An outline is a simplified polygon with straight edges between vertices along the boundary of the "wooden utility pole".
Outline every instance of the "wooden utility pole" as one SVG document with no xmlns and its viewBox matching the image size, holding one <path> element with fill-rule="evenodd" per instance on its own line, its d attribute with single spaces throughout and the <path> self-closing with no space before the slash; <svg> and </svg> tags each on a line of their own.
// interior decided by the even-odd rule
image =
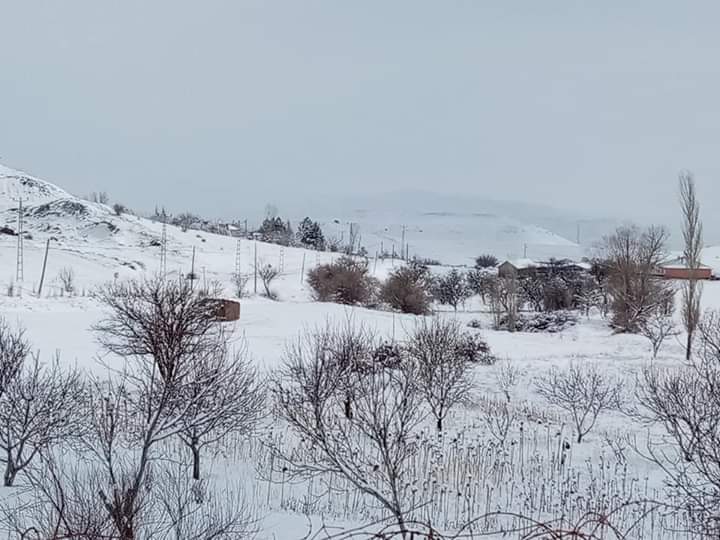
<svg viewBox="0 0 720 540">
<path fill-rule="evenodd" d="M 254 294 L 257 294 L 257 245 L 257 241 L 254 241 Z"/>
<path fill-rule="evenodd" d="M 50 242 L 50 238 L 48 238 L 46 244 L 46 248 L 42 268 L 37 296 L 41 299 L 41 294 L 43 286 L 47 263 Z"/>
</svg>

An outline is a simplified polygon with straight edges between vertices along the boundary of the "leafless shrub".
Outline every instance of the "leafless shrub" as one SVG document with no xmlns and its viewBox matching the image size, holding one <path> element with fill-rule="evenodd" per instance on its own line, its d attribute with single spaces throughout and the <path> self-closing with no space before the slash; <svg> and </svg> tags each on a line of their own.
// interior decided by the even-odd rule
<svg viewBox="0 0 720 540">
<path fill-rule="evenodd" d="M 58 279 L 61 283 L 62 289 L 65 293 L 71 294 L 75 292 L 75 273 L 72 267 L 63 267 L 58 274 Z"/>
<path fill-rule="evenodd" d="M 614 380 L 603 374 L 597 366 L 580 366 L 573 364 L 565 371 L 561 371 L 554 367 L 546 374 L 538 378 L 535 384 L 537 392 L 551 404 L 560 408 L 567 412 L 572 419 L 577 435 L 577 442 L 581 443 L 583 439 L 593 428 L 599 415 L 604 411 L 620 406 L 622 385 L 620 381 Z"/>
<path fill-rule="evenodd" d="M 499 363 L 496 373 L 496 380 L 499 388 L 508 402 L 512 401 L 512 391 L 519 382 L 521 373 L 519 368 L 513 364 L 508 360 Z"/>
<path fill-rule="evenodd" d="M 435 317 L 429 321 L 423 320 L 417 324 L 408 339 L 406 347 L 409 356 L 417 365 L 417 381 L 418 387 L 436 421 L 436 428 L 441 431 L 443 427 L 443 422 L 452 408 L 468 399 L 472 388 L 472 383 L 470 374 L 471 364 L 465 356 L 459 353 L 458 349 L 462 336 L 459 323 L 453 320 L 442 319 Z"/>
<path fill-rule="evenodd" d="M 508 400 L 486 400 L 481 403 L 481 418 L 491 436 L 501 445 L 506 443 L 509 434 L 512 428 L 519 422 L 520 416 L 518 412 Z"/>
<path fill-rule="evenodd" d="M 113 210 L 116 216 L 120 216 L 128 212 L 127 208 L 122 204 L 118 203 L 114 203 L 116 204 L 113 204 Z"/>
<path fill-rule="evenodd" d="M 247 296 L 246 288 L 251 276 L 247 274 L 233 274 L 232 282 L 234 289 L 235 295 L 239 298 L 243 298 Z"/>
<path fill-rule="evenodd" d="M 259 263 L 256 269 L 257 274 L 260 278 L 262 282 L 264 290 L 264 295 L 268 298 L 273 299 L 277 299 L 277 294 L 271 290 L 271 285 L 276 278 L 280 275 L 280 270 L 270 264 Z"/>
<path fill-rule="evenodd" d="M 239 492 L 225 491 L 220 495 L 215 493 L 202 483 L 192 482 L 187 474 L 183 463 L 176 466 L 166 467 L 158 476 L 156 483 L 154 494 L 158 501 L 157 519 L 164 525 L 158 528 L 162 538 L 169 540 L 179 540 L 232 539 L 253 538 L 257 532 L 257 520 L 250 509 L 249 505 Z"/>
<path fill-rule="evenodd" d="M 344 304 L 368 304 L 375 299 L 377 288 L 377 282 L 369 274 L 367 263 L 363 261 L 357 261 L 350 257 L 344 256 L 332 263 L 320 265 L 309 271 L 307 281 L 312 289 L 315 299 L 324 302 L 336 302 Z"/>
<path fill-rule="evenodd" d="M 417 450 L 411 435 L 423 418 L 421 403 L 422 399 L 417 389 L 415 375 L 408 363 L 396 370 L 378 369 L 354 372 L 353 386 L 355 390 L 353 415 L 339 420 L 336 410 L 344 405 L 344 386 L 335 375 L 333 354 L 321 345 L 297 349 L 286 358 L 284 367 L 277 375 L 274 386 L 274 392 L 279 415 L 289 424 L 290 428 L 308 444 L 310 452 L 287 454 L 277 446 L 273 448 L 278 466 L 293 476 L 311 476 L 328 473 L 340 475 L 362 492 L 371 497 L 394 516 L 399 528 L 404 529 L 409 502 L 402 496 L 402 488 L 408 480 L 408 462 Z"/>
<path fill-rule="evenodd" d="M 640 327 L 640 333 L 650 341 L 652 353 L 652 358 L 655 359 L 667 338 L 679 335 L 674 321 L 672 315 L 667 315 L 659 311 L 652 313 L 641 322 Z"/>
</svg>

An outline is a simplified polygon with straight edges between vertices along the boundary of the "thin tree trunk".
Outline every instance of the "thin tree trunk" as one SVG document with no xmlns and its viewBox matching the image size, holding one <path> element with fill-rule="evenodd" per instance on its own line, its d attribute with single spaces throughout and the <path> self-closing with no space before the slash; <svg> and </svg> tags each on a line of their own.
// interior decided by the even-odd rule
<svg viewBox="0 0 720 540">
<path fill-rule="evenodd" d="M 14 483 L 17 473 L 17 471 L 12 460 L 9 460 L 6 466 L 4 477 L 4 487 L 13 487 Z"/>
<path fill-rule="evenodd" d="M 198 446 L 196 441 L 194 441 L 191 447 L 193 458 L 193 480 L 200 480 L 200 450 Z"/>
<path fill-rule="evenodd" d="M 687 335 L 686 350 L 686 361 L 689 361 L 691 357 L 692 349 L 693 330 L 689 330 Z"/>
<path fill-rule="evenodd" d="M 349 396 L 346 396 L 344 404 L 344 412 L 345 416 L 348 420 L 353 418 L 352 407 L 352 402 Z"/>
</svg>

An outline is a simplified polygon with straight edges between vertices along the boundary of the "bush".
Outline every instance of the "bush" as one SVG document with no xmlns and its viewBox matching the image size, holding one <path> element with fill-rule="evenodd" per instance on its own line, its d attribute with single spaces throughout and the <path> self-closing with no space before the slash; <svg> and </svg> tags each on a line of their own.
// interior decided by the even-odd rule
<svg viewBox="0 0 720 540">
<path fill-rule="evenodd" d="M 343 256 L 333 263 L 320 265 L 309 271 L 307 281 L 313 291 L 313 295 L 316 300 L 326 302 L 336 302 L 344 304 L 370 304 L 375 298 L 378 286 L 377 281 L 369 275 L 367 263 L 363 261 L 356 261 L 349 257 Z"/>
<path fill-rule="evenodd" d="M 497 258 L 490 254 L 482 254 L 475 259 L 475 267 L 478 269 L 482 269 L 493 268 L 497 266 L 499 262 Z"/>
<path fill-rule="evenodd" d="M 429 313 L 432 299 L 429 291 L 431 282 L 431 277 L 427 267 L 412 262 L 409 266 L 400 267 L 392 272 L 382 287 L 380 293 L 380 299 L 395 309 L 405 313 L 424 315 Z"/>
<path fill-rule="evenodd" d="M 113 206 L 113 210 L 114 212 L 117 216 L 121 216 L 123 214 L 127 213 L 127 208 L 123 205 L 119 203 L 115 203 Z"/>
<path fill-rule="evenodd" d="M 396 369 L 400 367 L 403 351 L 399 344 L 383 342 L 372 351 L 372 359 L 375 368 L 392 369 Z"/>
<path fill-rule="evenodd" d="M 456 347 L 456 354 L 471 363 L 479 363 L 485 365 L 491 365 L 495 364 L 497 359 L 492 355 L 489 346 L 479 335 L 471 333 L 463 333 L 458 336 Z"/>
<path fill-rule="evenodd" d="M 578 319 L 576 313 L 569 311 L 556 311 L 552 312 L 525 314 L 520 314 L 515 322 L 514 331 L 533 333 L 559 333 L 577 324 Z M 499 330 L 508 330 L 508 324 L 507 317 L 503 316 L 498 327 Z"/>
</svg>

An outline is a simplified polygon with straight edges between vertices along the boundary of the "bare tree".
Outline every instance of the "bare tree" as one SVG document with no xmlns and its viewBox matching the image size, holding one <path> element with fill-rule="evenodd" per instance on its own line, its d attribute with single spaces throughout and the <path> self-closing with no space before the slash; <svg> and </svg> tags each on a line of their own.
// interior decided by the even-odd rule
<svg viewBox="0 0 720 540">
<path fill-rule="evenodd" d="M 413 441 L 413 434 L 423 419 L 422 397 L 417 390 L 415 373 L 408 362 L 398 370 L 376 369 L 355 372 L 354 386 L 356 390 L 353 413 L 350 418 L 339 419 L 336 413 L 344 398 L 343 384 L 338 381 L 332 366 L 336 364 L 333 354 L 318 346 L 296 352 L 286 357 L 285 366 L 275 379 L 275 393 L 279 416 L 312 448 L 311 452 L 291 453 L 276 445 L 273 449 L 276 457 L 275 464 L 292 475 L 303 477 L 327 474 L 340 475 L 362 492 L 370 496 L 394 516 L 401 530 L 405 530 L 408 500 L 403 491 L 408 481 L 409 463 L 417 448 Z"/>
<path fill-rule="evenodd" d="M 645 456 L 662 469 L 669 478 L 668 484 L 683 501 L 683 506 L 689 510 L 698 524 L 698 531 L 702 530 L 710 537 L 716 537 L 720 532 L 720 465 L 720 391 L 720 352 L 718 348 L 720 332 L 720 319 L 717 313 L 708 313 L 697 327 L 696 350 L 688 364 L 674 369 L 647 368 L 644 372 L 638 390 L 638 400 L 646 410 L 649 419 L 663 426 L 673 445 L 667 445 L 667 439 L 649 439 L 644 450 Z"/>
<path fill-rule="evenodd" d="M 440 432 L 443 428 L 443 421 L 455 406 L 468 400 L 472 388 L 471 371 L 471 364 L 464 355 L 460 354 L 461 336 L 460 324 L 456 321 L 436 317 L 429 320 L 423 320 L 418 323 L 408 339 L 406 347 L 409 356 L 417 365 L 417 379 L 418 387 L 436 421 L 436 427 Z"/>
<path fill-rule="evenodd" d="M 0 316 L 0 396 L 2 396 L 6 391 L 10 382 L 15 379 L 21 371 L 26 360 L 30 354 L 31 348 L 30 343 L 25 336 L 25 330 L 22 328 L 12 329 L 4 318 Z"/>
<path fill-rule="evenodd" d="M 271 284 L 280 274 L 279 269 L 269 264 L 259 263 L 256 269 L 257 274 L 261 279 L 264 289 L 266 298 L 276 299 L 277 297 L 276 293 L 271 290 Z"/>
<path fill-rule="evenodd" d="M 63 267 L 58 274 L 58 279 L 62 286 L 63 291 L 66 293 L 71 294 L 75 292 L 75 273 L 72 267 Z"/>
<path fill-rule="evenodd" d="M 439 303 L 452 306 L 454 311 L 457 311 L 458 306 L 464 302 L 472 295 L 472 291 L 468 286 L 466 280 L 465 275 L 456 269 L 453 269 L 443 276 L 438 277 L 435 281 L 434 292 L 434 296 Z"/>
<path fill-rule="evenodd" d="M 57 356 L 50 366 L 45 366 L 40 363 L 38 354 L 35 354 L 13 378 L 9 380 L 0 399 L 0 449 L 3 455 L 0 459 L 5 463 L 4 486 L 13 486 L 18 473 L 25 470 L 35 459 L 42 450 L 58 442 L 68 442 L 81 436 L 84 431 L 81 408 L 84 398 L 84 387 L 80 374 L 75 370 L 62 371 Z"/>
<path fill-rule="evenodd" d="M 656 276 L 657 269 L 664 258 L 667 233 L 663 228 L 651 227 L 642 232 L 635 227 L 619 227 L 614 234 L 604 239 L 604 249 L 607 261 L 608 283 L 609 293 L 612 299 L 612 324 L 620 332 L 638 332 L 641 324 L 652 312 L 665 306 L 672 294 L 668 284 Z"/>
<path fill-rule="evenodd" d="M 565 371 L 559 371 L 555 366 L 546 374 L 538 378 L 535 384 L 537 392 L 551 404 L 565 410 L 571 416 L 577 435 L 577 442 L 581 443 L 583 439 L 593 428 L 600 414 L 604 411 L 620 406 L 622 385 L 620 381 L 614 380 L 603 374 L 597 366 L 586 366 L 580 367 L 573 364 Z"/>
<path fill-rule="evenodd" d="M 699 214 L 700 210 L 695 188 L 694 178 L 690 172 L 684 171 L 679 177 L 680 191 L 680 197 L 683 220 L 683 233 L 684 247 L 683 258 L 687 267 L 694 273 L 683 285 L 682 292 L 682 320 L 687 333 L 686 350 L 686 360 L 690 360 L 694 333 L 700 320 L 701 310 L 700 306 L 702 293 L 702 286 L 694 274 L 701 266 L 701 259 L 703 239 L 703 229 Z"/>
<path fill-rule="evenodd" d="M 182 427 L 179 436 L 184 445 L 191 451 L 193 460 L 192 475 L 194 480 L 200 480 L 200 463 L 202 450 L 222 440 L 230 433 L 249 434 L 263 413 L 264 395 L 255 370 L 246 358 L 246 350 L 244 346 L 231 354 L 221 342 L 217 348 L 194 360 L 189 380 L 183 385 L 186 393 L 182 398 L 193 405 L 185 410 L 180 420 Z M 211 392 L 206 391 L 209 385 Z"/>
<path fill-rule="evenodd" d="M 198 365 L 221 345 L 222 332 L 217 322 L 214 304 L 196 295 L 189 284 L 179 281 L 156 279 L 106 285 L 97 295 L 109 310 L 109 314 L 95 326 L 99 341 L 106 350 L 126 357 L 125 364 L 106 381 L 95 380 L 88 415 L 91 420 L 93 435 L 86 438 L 87 449 L 101 463 L 108 485 L 99 491 L 101 501 L 121 540 L 133 540 L 137 536 L 138 516 L 143 512 L 145 491 L 141 489 L 157 456 L 157 445 L 193 428 L 195 424 L 200 432 L 213 422 L 207 416 L 218 411 L 208 406 L 208 399 L 214 393 L 218 375 L 213 369 L 198 369 Z"/>
<path fill-rule="evenodd" d="M 123 357 L 139 356 L 153 360 L 163 380 L 174 380 L 178 366 L 186 366 L 192 358 L 200 357 L 216 345 L 222 330 L 216 319 L 216 304 L 194 293 L 191 282 L 175 280 L 167 280 L 157 277 L 152 279 L 113 282 L 102 287 L 96 292 L 96 297 L 109 310 L 106 317 L 93 326 L 100 344 L 108 351 Z"/>
<path fill-rule="evenodd" d="M 468 271 L 466 275 L 466 282 L 471 292 L 479 296 L 485 305 L 493 290 L 497 276 L 486 269 L 476 268 Z"/>
<path fill-rule="evenodd" d="M 307 331 L 300 335 L 298 339 L 287 347 L 285 354 L 285 363 L 298 369 L 305 364 L 307 358 L 317 358 L 317 368 L 322 370 L 323 374 L 317 374 L 318 379 L 328 377 L 326 390 L 332 390 L 339 399 L 344 417 L 350 420 L 353 416 L 354 402 L 357 391 L 356 380 L 359 375 L 375 368 L 373 354 L 375 342 L 371 333 L 364 325 L 356 325 L 351 317 L 340 324 L 334 324 L 329 321 L 322 327 Z"/>
<path fill-rule="evenodd" d="M 508 331 L 515 332 L 516 328 L 520 306 L 519 289 L 517 278 L 513 277 L 495 279 L 490 295 L 490 303 L 493 314 L 494 322 L 494 329 L 500 329 L 505 322 Z"/>
<path fill-rule="evenodd" d="M 655 311 L 648 316 L 640 325 L 640 333 L 650 341 L 653 359 L 657 358 L 659 352 L 666 339 L 678 335 L 672 314 L 666 314 L 660 311 Z"/>
</svg>

